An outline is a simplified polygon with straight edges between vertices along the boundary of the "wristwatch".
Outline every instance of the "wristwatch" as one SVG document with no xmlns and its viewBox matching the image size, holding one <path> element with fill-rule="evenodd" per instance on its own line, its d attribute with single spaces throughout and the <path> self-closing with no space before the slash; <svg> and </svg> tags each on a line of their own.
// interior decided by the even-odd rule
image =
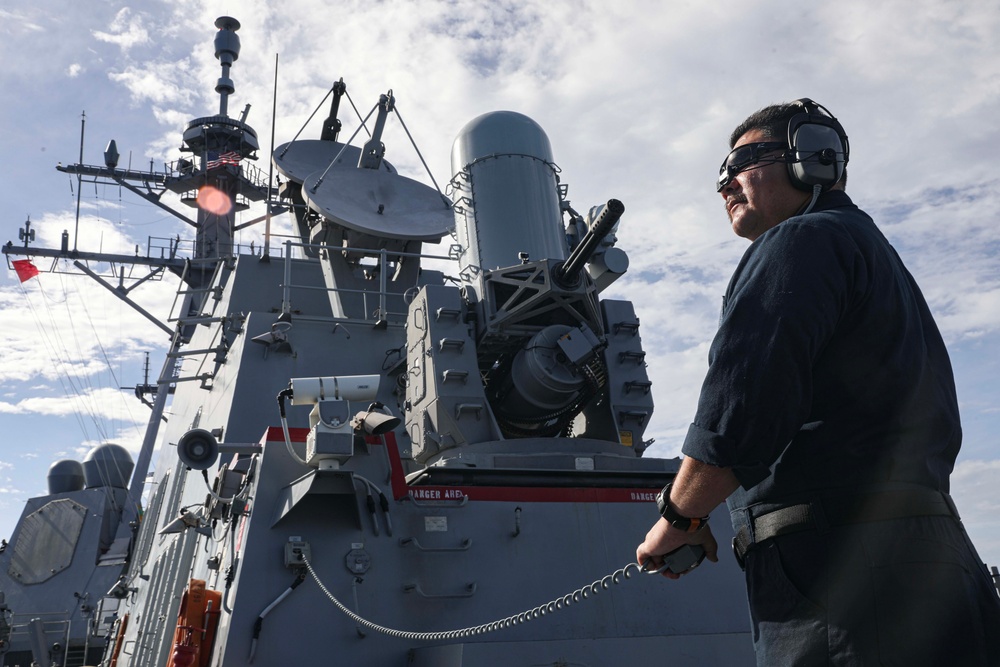
<svg viewBox="0 0 1000 667">
<path fill-rule="evenodd" d="M 693 518 L 684 517 L 672 509 L 669 505 L 669 497 L 673 482 L 670 482 L 662 489 L 656 497 L 656 501 L 658 509 L 662 517 L 673 527 L 686 532 L 693 533 L 698 531 L 705 527 L 709 521 L 709 517 Z"/>
</svg>

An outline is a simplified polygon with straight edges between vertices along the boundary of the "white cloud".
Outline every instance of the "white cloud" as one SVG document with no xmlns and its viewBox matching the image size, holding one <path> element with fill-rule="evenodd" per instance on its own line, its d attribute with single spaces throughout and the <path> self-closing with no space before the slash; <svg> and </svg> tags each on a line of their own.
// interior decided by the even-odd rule
<svg viewBox="0 0 1000 667">
<path fill-rule="evenodd" d="M 94 427 L 101 431 L 107 432 L 109 428 L 106 424 L 116 422 L 124 422 L 137 426 L 145 424 L 147 415 L 131 394 L 111 387 L 107 388 L 85 388 L 66 397 L 41 396 L 24 398 L 14 403 L 0 401 L 0 414 L 25 415 L 31 414 L 42 416 L 60 417 L 80 415 L 85 423 L 93 423 Z"/>
<path fill-rule="evenodd" d="M 111 80 L 123 85 L 130 91 L 134 105 L 150 102 L 156 105 L 189 105 L 194 97 L 190 90 L 185 89 L 178 81 L 183 78 L 183 63 L 161 62 L 154 65 L 144 63 L 140 66 L 128 66 L 123 71 L 109 73 Z"/>
<path fill-rule="evenodd" d="M 18 312 L 21 316 L 0 321 L 0 334 L 5 337 L 4 363 L 0 365 L 0 381 L 16 381 L 39 376 L 58 383 L 68 391 L 82 379 L 102 373 L 119 373 L 123 362 L 140 360 L 142 350 L 156 349 L 164 344 L 165 334 L 98 286 L 82 284 L 90 278 L 75 277 L 63 283 L 65 276 L 45 273 L 37 279 L 45 285 L 27 287 L 24 294 L 15 294 L 8 290 L 0 290 L 0 305 L 10 312 Z M 123 385 L 140 380 L 118 376 L 118 381 Z M 156 297 L 156 290 L 146 290 L 150 295 Z"/>
<path fill-rule="evenodd" d="M 970 460 L 959 462 L 952 475 L 952 493 L 964 524 L 981 557 L 989 564 L 1000 565 L 1000 497 L 996 492 L 997 481 L 1000 477 L 1000 460 Z"/>
<path fill-rule="evenodd" d="M 0 380 L 6 385 L 29 378 L 46 378 L 48 386 L 58 386 L 64 395 L 84 395 L 93 384 L 113 383 L 112 372 L 123 387 L 143 380 L 133 375 L 123 376 L 123 365 L 141 360 L 143 351 L 160 349 L 166 342 L 167 335 L 106 289 L 81 273 L 70 261 L 35 258 L 35 264 L 43 273 L 15 287 L 0 287 L 0 307 L 8 316 L 0 319 L 0 336 L 5 342 L 4 363 L 0 365 Z M 141 223 L 142 207 L 138 213 L 129 212 L 124 225 L 85 212 L 76 245 L 71 237 L 68 245 L 129 256 L 133 255 L 138 244 L 131 236 L 133 221 Z M 150 281 L 130 293 L 129 297 L 145 309 L 163 317 L 173 303 L 175 287 L 170 282 Z M 35 223 L 38 247 L 60 247 L 62 230 L 74 230 L 76 226 L 69 212 L 43 215 Z M 125 272 L 125 286 L 129 287 L 149 273 L 145 268 L 88 262 L 89 268 L 114 286 L 118 286 L 118 276 Z M 0 402 L 0 412 L 15 412 L 23 408 L 23 401 Z M 104 211 L 114 213 L 114 205 L 105 204 Z M 33 381 L 21 391 L 30 391 Z"/>
<path fill-rule="evenodd" d="M 149 35 L 145 27 L 142 15 L 133 15 L 129 8 L 125 7 L 118 12 L 109 28 L 108 32 L 93 30 L 93 36 L 100 41 L 118 45 L 125 54 L 136 45 L 147 44 L 150 40 Z"/>
<path fill-rule="evenodd" d="M 44 27 L 30 18 L 29 16 L 22 11 L 13 11 L 6 9 L 0 9 L 0 25 L 3 25 L 3 33 L 14 32 L 25 32 L 36 33 L 44 31 Z"/>
<path fill-rule="evenodd" d="M 953 481 L 962 483 L 964 490 L 968 498 L 972 500 L 972 509 L 977 516 L 1000 521 L 1000 495 L 996 494 L 996 483 L 1000 476 L 1000 461 L 962 460 L 956 466 L 952 475 Z"/>
</svg>

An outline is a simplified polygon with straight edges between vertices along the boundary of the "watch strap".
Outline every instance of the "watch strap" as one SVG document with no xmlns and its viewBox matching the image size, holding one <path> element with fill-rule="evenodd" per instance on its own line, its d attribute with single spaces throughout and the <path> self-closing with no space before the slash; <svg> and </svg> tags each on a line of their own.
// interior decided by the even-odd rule
<svg viewBox="0 0 1000 667">
<path fill-rule="evenodd" d="M 691 533 L 699 531 L 707 525 L 709 517 L 686 517 L 673 510 L 670 506 L 669 497 L 673 482 L 669 482 L 659 493 L 656 498 L 657 506 L 661 516 L 673 527 L 683 531 Z"/>
</svg>

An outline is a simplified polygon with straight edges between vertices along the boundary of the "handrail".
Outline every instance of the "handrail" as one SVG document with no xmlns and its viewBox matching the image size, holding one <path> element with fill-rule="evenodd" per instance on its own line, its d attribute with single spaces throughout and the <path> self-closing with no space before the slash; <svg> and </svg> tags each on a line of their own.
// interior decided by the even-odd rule
<svg viewBox="0 0 1000 667">
<path fill-rule="evenodd" d="M 282 312 L 291 309 L 291 291 L 296 290 L 316 290 L 340 294 L 361 294 L 364 301 L 364 321 L 404 322 L 408 313 L 388 310 L 386 306 L 388 297 L 405 298 L 402 293 L 388 290 L 386 271 L 381 271 L 377 290 L 298 284 L 291 282 L 291 262 L 297 259 L 294 249 L 302 249 L 302 256 L 306 254 L 305 250 L 309 249 L 355 253 L 363 257 L 376 258 L 383 264 L 390 258 L 418 258 L 422 260 L 439 260 L 454 263 L 455 259 L 450 256 L 411 252 L 343 246 L 332 247 L 322 244 L 295 242 L 287 239 L 284 243 L 284 255 L 283 280 L 280 286 L 283 294 Z M 373 311 L 368 308 L 368 298 L 376 299 L 377 308 Z M 417 287 L 416 283 L 409 287 Z"/>
</svg>

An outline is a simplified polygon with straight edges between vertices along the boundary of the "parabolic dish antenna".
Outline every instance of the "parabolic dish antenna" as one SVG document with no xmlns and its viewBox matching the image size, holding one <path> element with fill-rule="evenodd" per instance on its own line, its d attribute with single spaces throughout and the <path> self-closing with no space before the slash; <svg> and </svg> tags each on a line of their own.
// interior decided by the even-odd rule
<svg viewBox="0 0 1000 667">
<path fill-rule="evenodd" d="M 329 171 L 318 187 L 313 188 L 323 174 L 322 169 L 307 176 L 302 185 L 302 194 L 311 209 L 326 218 L 348 229 L 376 237 L 403 240 L 438 241 L 454 227 L 453 209 L 435 189 L 403 176 L 385 171 L 360 168 L 334 168 Z"/>
<path fill-rule="evenodd" d="M 346 145 L 335 141 L 315 140 L 298 140 L 278 146 L 273 153 L 273 161 L 277 171 L 290 181 L 301 184 L 306 177 L 318 170 L 322 174 Z M 332 172 L 336 169 L 356 169 L 362 150 L 354 146 L 347 146 L 338 160 L 330 170 Z M 381 170 L 396 174 L 396 170 L 388 161 L 382 160 Z"/>
</svg>

